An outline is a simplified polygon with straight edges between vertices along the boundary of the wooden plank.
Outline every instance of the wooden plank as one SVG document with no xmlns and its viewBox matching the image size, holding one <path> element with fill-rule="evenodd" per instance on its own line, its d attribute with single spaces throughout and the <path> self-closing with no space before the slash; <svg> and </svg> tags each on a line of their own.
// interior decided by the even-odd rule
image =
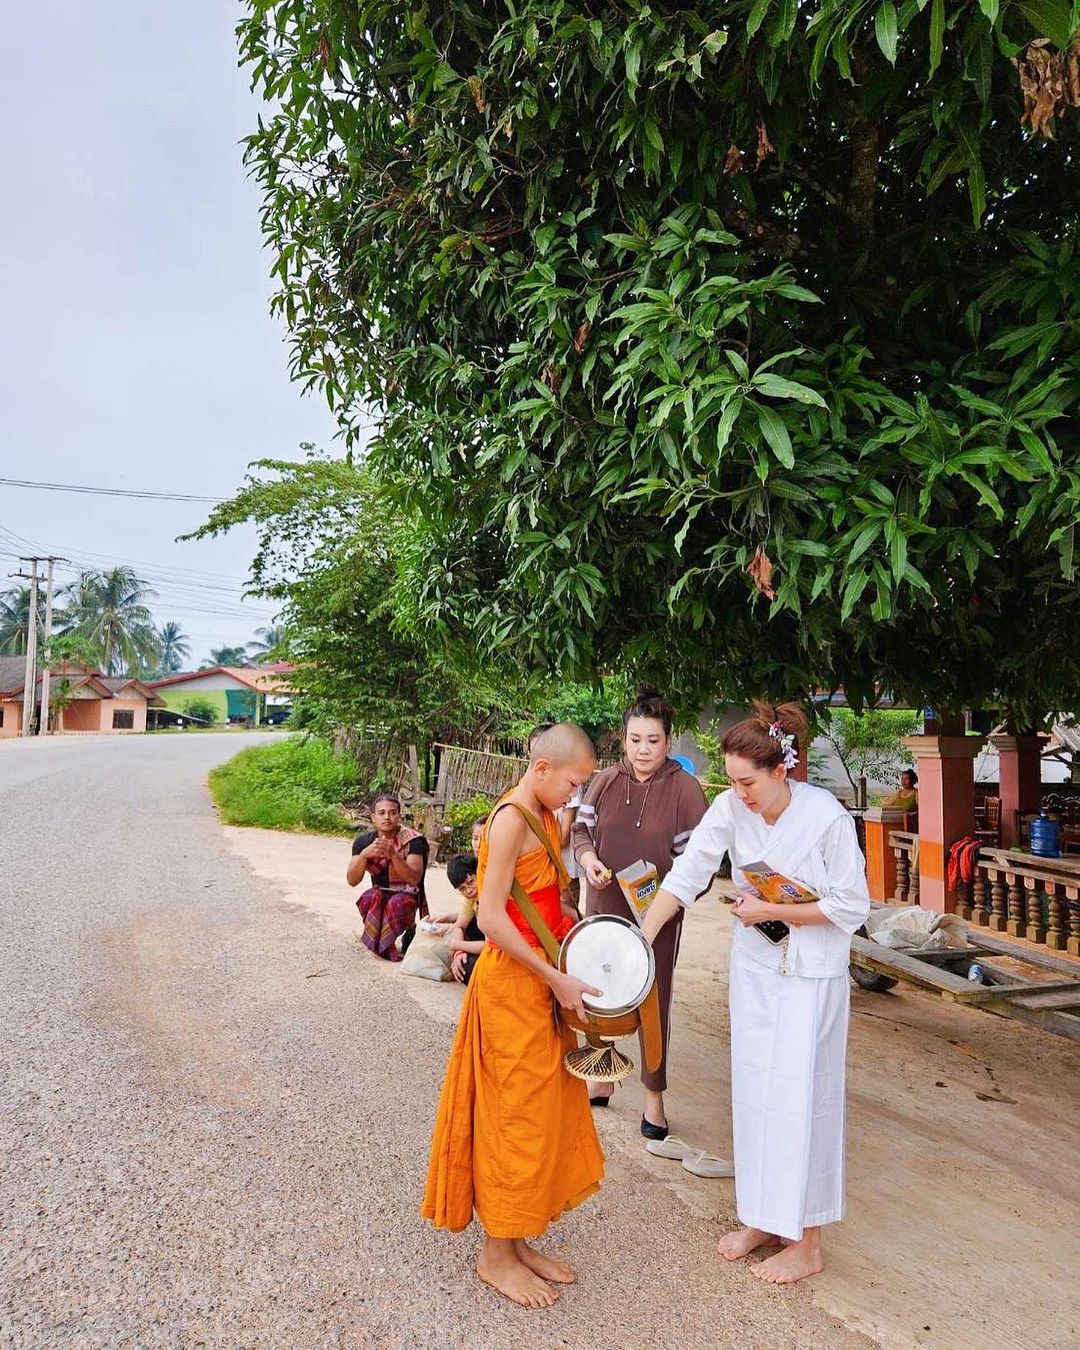
<svg viewBox="0 0 1080 1350">
<path fill-rule="evenodd" d="M 955 1001 L 976 1003 L 986 999 L 1000 996 L 998 990 L 975 984 L 962 977 L 911 956 L 880 945 L 871 940 L 855 936 L 852 940 L 852 958 L 857 964 L 884 974 L 907 980 Z"/>
<path fill-rule="evenodd" d="M 1080 982 L 1072 987 L 1071 991 L 1063 988 L 1056 991 L 1042 991 L 1023 994 L 1016 996 L 1010 994 L 1009 1001 L 1029 1009 L 1064 1010 L 1075 1007 L 1080 1007 Z"/>
<path fill-rule="evenodd" d="M 992 948 L 981 946 L 974 946 L 962 948 L 945 948 L 928 950 L 914 947 L 886 947 L 881 943 L 884 950 L 898 952 L 932 964 L 942 964 L 952 960 L 978 957 L 995 954 Z"/>
<path fill-rule="evenodd" d="M 1037 950 L 993 935 L 980 928 L 968 930 L 976 934 L 980 945 L 995 953 L 1029 962 L 1034 966 L 1062 972 L 1080 979 L 1080 962 L 1063 957 L 1048 950 Z"/>
<path fill-rule="evenodd" d="M 1080 1042 L 1080 1017 L 1067 1011 L 1049 1009 L 1025 1008 L 1021 1003 L 1012 1003 L 1006 999 L 981 1005 L 987 1011 L 1014 1021 L 1022 1021 L 1041 1030 L 1063 1036 L 1074 1041 Z"/>
<path fill-rule="evenodd" d="M 1080 882 L 1080 866 L 1075 858 L 1062 857 L 1058 858 L 1043 857 L 1019 850 L 1008 850 L 982 846 L 979 852 L 980 859 L 993 865 L 1002 870 L 1033 873 L 1044 872 L 1052 874 L 1055 879 Z"/>
<path fill-rule="evenodd" d="M 1080 981 L 1052 982 L 1018 982 L 1007 979 L 1000 979 L 984 987 L 990 989 L 997 994 L 1011 996 L 1033 996 L 1046 993 L 1051 994 L 1080 989 Z M 992 972 L 992 967 L 984 967 L 988 974 Z"/>
</svg>

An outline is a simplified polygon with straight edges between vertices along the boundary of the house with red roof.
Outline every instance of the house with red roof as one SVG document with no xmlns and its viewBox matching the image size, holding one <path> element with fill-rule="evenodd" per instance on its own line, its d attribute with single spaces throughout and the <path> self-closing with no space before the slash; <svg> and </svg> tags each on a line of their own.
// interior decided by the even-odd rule
<svg viewBox="0 0 1080 1350">
<path fill-rule="evenodd" d="M 195 696 L 203 706 L 215 709 L 215 722 L 236 725 L 257 725 L 283 721 L 291 709 L 292 691 L 289 680 L 293 667 L 285 662 L 249 667 L 216 666 L 197 671 L 180 673 L 149 682 L 149 686 L 170 713 L 182 715 Z"/>
<path fill-rule="evenodd" d="M 56 734 L 145 732 L 151 707 L 164 707 L 164 701 L 144 681 L 128 676 L 106 676 L 101 670 L 76 668 L 63 664 L 50 672 L 50 730 Z M 23 656 L 0 657 L 0 737 L 7 738 L 21 735 L 27 657 Z M 39 671 L 35 684 L 35 698 L 40 703 L 41 675 Z"/>
</svg>

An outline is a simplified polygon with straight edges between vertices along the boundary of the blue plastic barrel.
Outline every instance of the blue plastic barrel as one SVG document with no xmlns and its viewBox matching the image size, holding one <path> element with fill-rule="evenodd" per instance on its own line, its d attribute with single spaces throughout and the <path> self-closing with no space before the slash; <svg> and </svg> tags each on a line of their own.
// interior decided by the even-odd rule
<svg viewBox="0 0 1080 1350">
<path fill-rule="evenodd" d="M 695 767 L 692 760 L 687 756 L 683 754 L 675 754 L 670 757 L 675 760 L 686 772 L 692 775 L 695 774 Z"/>
<path fill-rule="evenodd" d="M 1050 818 L 1044 809 L 1030 824 L 1030 852 L 1038 856 L 1053 858 L 1060 857 L 1060 826 L 1058 821 Z"/>
</svg>

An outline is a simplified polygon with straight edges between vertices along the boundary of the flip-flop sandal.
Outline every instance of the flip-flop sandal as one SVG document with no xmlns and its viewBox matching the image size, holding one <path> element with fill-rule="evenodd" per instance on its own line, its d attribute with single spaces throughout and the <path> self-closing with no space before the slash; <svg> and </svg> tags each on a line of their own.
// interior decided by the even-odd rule
<svg viewBox="0 0 1080 1350">
<path fill-rule="evenodd" d="M 686 1153 L 682 1160 L 683 1169 L 696 1176 L 713 1179 L 734 1177 L 735 1171 L 732 1162 L 703 1150 Z"/>
<path fill-rule="evenodd" d="M 645 1145 L 646 1150 L 655 1156 L 677 1161 L 681 1161 L 688 1157 L 696 1155 L 696 1151 L 676 1136 L 669 1135 L 661 1140 L 648 1140 Z"/>
</svg>

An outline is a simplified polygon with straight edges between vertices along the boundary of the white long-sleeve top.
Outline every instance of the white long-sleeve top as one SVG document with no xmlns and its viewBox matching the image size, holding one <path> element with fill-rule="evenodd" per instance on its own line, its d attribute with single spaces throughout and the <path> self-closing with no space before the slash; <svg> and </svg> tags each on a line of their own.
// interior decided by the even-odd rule
<svg viewBox="0 0 1080 1350">
<path fill-rule="evenodd" d="M 786 962 L 791 974 L 815 978 L 828 978 L 846 973 L 850 956 L 850 936 L 866 921 L 870 908 L 864 859 L 858 845 L 854 821 L 830 791 L 790 780 L 791 802 L 773 826 L 740 802 L 735 791 L 730 789 L 716 797 L 662 884 L 687 908 L 710 886 L 726 853 L 731 858 L 733 882 L 751 889 L 739 866 L 760 862 L 814 890 L 828 924 L 791 926 Z M 778 970 L 783 951 L 755 930 L 734 919 L 734 947 L 749 960 Z"/>
</svg>

